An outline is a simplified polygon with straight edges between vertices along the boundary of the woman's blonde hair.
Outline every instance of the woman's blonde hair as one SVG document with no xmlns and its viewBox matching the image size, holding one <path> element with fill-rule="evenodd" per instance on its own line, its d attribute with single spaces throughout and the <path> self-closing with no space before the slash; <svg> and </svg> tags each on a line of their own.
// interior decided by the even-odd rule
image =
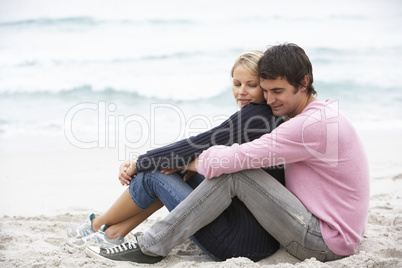
<svg viewBox="0 0 402 268">
<path fill-rule="evenodd" d="M 243 52 L 236 60 L 231 70 L 231 77 L 233 77 L 234 72 L 235 68 L 241 64 L 242 65 L 254 76 L 258 76 L 258 63 L 260 59 L 263 55 L 264 54 L 262 51 L 256 50 L 252 50 L 244 52 Z"/>
</svg>

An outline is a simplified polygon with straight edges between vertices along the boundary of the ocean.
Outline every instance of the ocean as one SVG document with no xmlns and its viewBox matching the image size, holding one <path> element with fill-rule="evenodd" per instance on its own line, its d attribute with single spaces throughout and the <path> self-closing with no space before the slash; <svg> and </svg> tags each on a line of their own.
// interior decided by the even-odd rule
<svg viewBox="0 0 402 268">
<path fill-rule="evenodd" d="M 360 131 L 393 131 L 402 129 L 402 90 L 400 80 L 402 76 L 402 2 L 396 0 L 284 1 L 205 1 L 132 1 L 128 0 L 102 1 L 0 0 L 0 153 L 62 150 L 78 148 L 118 148 L 121 161 L 131 154 L 143 153 L 144 148 L 155 148 L 198 133 L 217 125 L 237 110 L 231 91 L 230 70 L 235 59 L 241 52 L 251 49 L 265 50 L 267 46 L 285 42 L 296 43 L 305 49 L 313 64 L 315 86 L 320 100 L 331 99 L 338 101 L 340 111 L 347 115 Z"/>
</svg>

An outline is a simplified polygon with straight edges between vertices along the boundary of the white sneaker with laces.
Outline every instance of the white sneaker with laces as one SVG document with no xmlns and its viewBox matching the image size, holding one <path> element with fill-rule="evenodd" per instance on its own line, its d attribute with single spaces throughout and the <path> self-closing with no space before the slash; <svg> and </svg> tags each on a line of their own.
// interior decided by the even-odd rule
<svg viewBox="0 0 402 268">
<path fill-rule="evenodd" d="M 80 224 L 71 224 L 71 225 L 67 227 L 67 233 L 70 237 L 77 238 L 81 238 L 92 234 L 95 233 L 95 232 L 92 227 L 92 221 L 95 217 L 95 213 L 91 213 L 85 221 L 84 223 Z"/>
<path fill-rule="evenodd" d="M 125 242 L 124 237 L 119 236 L 115 239 L 113 240 L 108 238 L 104 232 L 108 227 L 104 224 L 98 232 L 97 232 L 84 237 L 78 238 L 71 238 L 67 240 L 67 245 L 68 245 L 75 248 L 83 248 L 90 245 L 96 245 L 103 248 L 109 248 L 117 246 L 122 244 Z"/>
</svg>

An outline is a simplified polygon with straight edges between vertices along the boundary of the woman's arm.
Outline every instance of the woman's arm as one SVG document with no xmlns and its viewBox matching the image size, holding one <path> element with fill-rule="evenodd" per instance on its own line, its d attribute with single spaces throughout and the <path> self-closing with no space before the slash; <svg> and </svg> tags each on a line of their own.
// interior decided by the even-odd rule
<svg viewBox="0 0 402 268">
<path fill-rule="evenodd" d="M 151 150 L 140 156 L 136 162 L 136 172 L 152 171 L 170 168 L 174 168 L 188 165 L 205 150 L 214 145 L 225 145 L 229 146 L 236 143 L 240 144 L 251 141 L 258 138 L 267 133 L 269 133 L 283 121 L 279 118 L 274 116 L 269 106 L 265 104 L 250 103 L 234 114 L 228 119 L 220 125 L 212 129 L 200 134 L 157 149 Z"/>
</svg>

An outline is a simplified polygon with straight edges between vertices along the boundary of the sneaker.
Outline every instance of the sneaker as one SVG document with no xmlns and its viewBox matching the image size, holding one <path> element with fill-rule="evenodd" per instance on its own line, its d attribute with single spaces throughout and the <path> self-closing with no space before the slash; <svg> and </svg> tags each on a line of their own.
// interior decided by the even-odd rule
<svg viewBox="0 0 402 268">
<path fill-rule="evenodd" d="M 138 263 L 142 263 L 153 264 L 160 261 L 165 257 L 159 256 L 150 256 L 143 253 L 140 248 L 135 237 L 132 242 L 127 242 L 118 246 L 110 248 L 91 247 L 87 247 L 85 250 L 86 254 L 90 257 L 102 259 L 106 259 L 118 261 L 129 261 Z"/>
<path fill-rule="evenodd" d="M 108 248 L 123 244 L 125 242 L 124 237 L 118 236 L 116 239 L 112 240 L 107 237 L 104 231 L 108 228 L 106 225 L 103 225 L 99 231 L 90 235 L 84 237 L 78 238 L 71 238 L 67 240 L 67 245 L 68 245 L 75 248 L 82 248 L 91 244 L 96 244 L 103 248 Z"/>
<path fill-rule="evenodd" d="M 95 232 L 92 227 L 92 221 L 95 217 L 95 214 L 93 213 L 91 214 L 90 214 L 85 222 L 81 224 L 72 224 L 68 227 L 67 228 L 67 233 L 70 237 L 77 238 L 81 238 L 89 235 L 95 233 Z"/>
</svg>

